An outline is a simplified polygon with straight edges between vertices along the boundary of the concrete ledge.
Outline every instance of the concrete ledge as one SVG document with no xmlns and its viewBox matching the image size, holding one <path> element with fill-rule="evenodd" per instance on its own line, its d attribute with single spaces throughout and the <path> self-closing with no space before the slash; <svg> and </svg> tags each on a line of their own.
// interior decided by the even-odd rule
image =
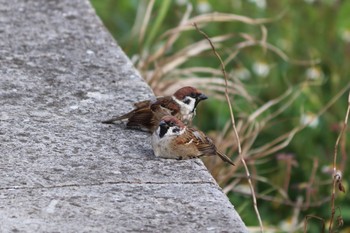
<svg viewBox="0 0 350 233">
<path fill-rule="evenodd" d="M 17 0 L 10 1 L 0 0 L 0 115 L 0 175 L 0 232 L 195 232 L 247 232 L 246 227 L 236 212 L 200 160 L 182 161 L 165 160 L 155 158 L 151 149 L 149 136 L 145 133 L 125 129 L 119 126 L 102 125 L 99 121 L 109 116 L 131 110 L 133 102 L 150 98 L 153 92 L 137 73 L 128 59 L 102 25 L 88 1 L 80 0 L 71 1 L 67 0 L 58 1 L 48 0 L 27 1 Z"/>
</svg>

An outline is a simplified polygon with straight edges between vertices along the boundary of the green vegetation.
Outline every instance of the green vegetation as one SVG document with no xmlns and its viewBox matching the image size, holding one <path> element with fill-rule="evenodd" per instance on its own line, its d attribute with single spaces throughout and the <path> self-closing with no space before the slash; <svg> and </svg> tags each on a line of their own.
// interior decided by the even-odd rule
<svg viewBox="0 0 350 233">
<path fill-rule="evenodd" d="M 215 47 L 224 60 L 229 77 L 229 90 L 243 151 L 253 182 L 264 227 L 272 232 L 303 232 L 305 216 L 314 216 L 324 220 L 327 232 L 331 216 L 331 201 L 334 146 L 342 128 L 348 104 L 350 57 L 350 1 L 324 0 L 254 0 L 216 1 L 212 0 L 194 1 L 183 0 L 145 1 L 92 0 L 93 5 L 104 23 L 153 89 L 159 95 L 172 93 L 180 85 L 194 85 L 213 98 L 201 104 L 197 113 L 196 126 L 206 132 L 215 140 L 218 147 L 236 161 L 237 166 L 232 168 L 213 158 L 205 158 L 206 165 L 233 203 L 248 227 L 258 226 L 244 169 L 237 156 L 237 143 L 230 124 L 230 115 L 224 95 L 224 81 L 219 62 L 213 53 L 208 42 L 190 23 L 195 22 L 211 39 Z M 335 202 L 336 210 L 334 222 L 334 230 L 338 229 L 339 219 L 343 219 L 345 225 L 339 228 L 345 231 L 350 229 L 350 200 L 349 195 L 336 191 Z M 347 192 L 349 188 L 347 162 L 347 152 L 350 144 L 347 130 L 339 145 L 337 169 L 343 172 L 342 184 Z M 321 232 L 322 220 L 310 217 L 308 223 L 308 232 Z"/>
</svg>

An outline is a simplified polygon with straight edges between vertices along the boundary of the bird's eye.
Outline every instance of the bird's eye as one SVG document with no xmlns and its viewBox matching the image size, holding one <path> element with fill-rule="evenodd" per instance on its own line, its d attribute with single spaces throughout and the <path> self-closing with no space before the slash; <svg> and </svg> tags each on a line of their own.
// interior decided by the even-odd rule
<svg viewBox="0 0 350 233">
<path fill-rule="evenodd" d="M 170 126 L 174 126 L 175 125 L 174 122 L 170 122 L 169 125 Z"/>
<path fill-rule="evenodd" d="M 189 95 L 191 96 L 189 97 L 196 98 L 197 94 L 193 92 Z"/>
</svg>

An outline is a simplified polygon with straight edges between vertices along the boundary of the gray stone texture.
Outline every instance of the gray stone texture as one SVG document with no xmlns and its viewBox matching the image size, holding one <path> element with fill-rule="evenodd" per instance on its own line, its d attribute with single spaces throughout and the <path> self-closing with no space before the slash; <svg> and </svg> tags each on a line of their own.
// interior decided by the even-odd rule
<svg viewBox="0 0 350 233">
<path fill-rule="evenodd" d="M 80 0 L 0 0 L 0 189 L 0 232 L 247 232 L 246 228 L 235 210 L 200 160 L 178 161 L 155 158 L 151 149 L 149 134 L 125 129 L 123 125 L 105 125 L 98 122 L 113 115 L 124 113 L 132 108 L 133 102 L 150 98 L 154 94 L 133 67 L 131 63 L 102 25 L 88 1 Z"/>
</svg>

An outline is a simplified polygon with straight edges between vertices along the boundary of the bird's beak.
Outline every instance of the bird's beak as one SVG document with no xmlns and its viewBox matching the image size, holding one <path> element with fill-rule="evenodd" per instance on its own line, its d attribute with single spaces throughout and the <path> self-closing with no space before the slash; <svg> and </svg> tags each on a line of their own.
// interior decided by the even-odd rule
<svg viewBox="0 0 350 233">
<path fill-rule="evenodd" d="M 205 95 L 203 94 L 201 94 L 197 96 L 196 99 L 195 104 L 195 108 L 193 110 L 194 113 L 195 109 L 200 101 L 207 99 L 209 98 Z"/>
<path fill-rule="evenodd" d="M 197 99 L 198 102 L 202 100 L 208 99 L 209 98 L 205 95 L 203 94 L 199 94 L 201 95 L 198 95 L 196 99 Z"/>
</svg>

